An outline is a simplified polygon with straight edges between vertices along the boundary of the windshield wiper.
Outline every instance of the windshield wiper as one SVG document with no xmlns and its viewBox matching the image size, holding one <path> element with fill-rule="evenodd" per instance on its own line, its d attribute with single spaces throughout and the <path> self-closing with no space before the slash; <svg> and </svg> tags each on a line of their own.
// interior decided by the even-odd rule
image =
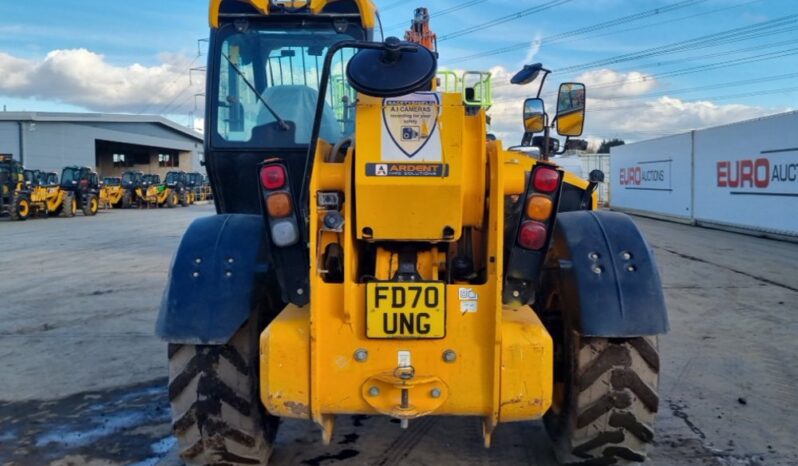
<svg viewBox="0 0 798 466">
<path fill-rule="evenodd" d="M 257 97 L 260 101 L 276 120 L 282 130 L 288 131 L 290 127 L 286 121 L 281 118 L 265 99 L 263 95 L 259 92 L 238 67 L 225 53 L 220 54 L 223 56 L 233 69 L 241 78 L 244 82 Z"/>
</svg>

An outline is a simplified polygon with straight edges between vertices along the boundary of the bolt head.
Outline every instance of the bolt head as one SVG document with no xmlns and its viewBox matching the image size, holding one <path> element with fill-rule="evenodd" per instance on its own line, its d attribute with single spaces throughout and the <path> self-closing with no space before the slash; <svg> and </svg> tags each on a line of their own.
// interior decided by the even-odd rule
<svg viewBox="0 0 798 466">
<path fill-rule="evenodd" d="M 380 392 L 380 390 L 378 387 L 374 386 L 370 387 L 368 392 L 369 396 L 374 397 L 379 396 Z"/>
<path fill-rule="evenodd" d="M 202 260 L 202 259 L 198 257 L 198 258 L 195 259 L 195 263 L 197 264 L 201 264 Z"/>
<path fill-rule="evenodd" d="M 367 350 L 363 349 L 359 349 L 355 351 L 354 355 L 354 359 L 359 362 L 363 362 L 367 360 L 368 356 L 368 354 Z"/>
<path fill-rule="evenodd" d="M 441 390 L 437 388 L 433 388 L 430 393 L 430 395 L 431 397 L 436 399 L 440 397 L 441 395 Z"/>
<path fill-rule="evenodd" d="M 591 252 L 588 254 L 588 258 L 592 261 L 597 261 L 600 257 L 598 253 L 596 252 Z"/>
<path fill-rule="evenodd" d="M 193 272 L 192 275 L 193 278 L 198 278 L 200 276 L 199 272 Z"/>
<path fill-rule="evenodd" d="M 232 276 L 232 272 L 230 271 L 226 271 L 225 274 L 226 277 L 229 278 Z"/>
<path fill-rule="evenodd" d="M 443 354 L 443 360 L 446 362 L 450 363 L 456 361 L 457 357 L 457 354 L 452 350 L 446 350 Z"/>
<path fill-rule="evenodd" d="M 592 270 L 595 274 L 599 275 L 603 273 L 603 271 L 602 267 L 598 266 L 594 266 L 592 269 Z"/>
<path fill-rule="evenodd" d="M 630 272 L 635 272 L 637 270 L 636 266 L 632 265 L 630 265 L 627 267 L 627 271 Z"/>
<path fill-rule="evenodd" d="M 229 264 L 233 264 L 235 262 L 234 258 L 231 257 L 227 259 L 227 261 Z"/>
<path fill-rule="evenodd" d="M 630 252 L 626 251 L 625 251 L 623 252 L 622 253 L 622 258 L 627 261 L 632 259 L 632 255 Z"/>
</svg>

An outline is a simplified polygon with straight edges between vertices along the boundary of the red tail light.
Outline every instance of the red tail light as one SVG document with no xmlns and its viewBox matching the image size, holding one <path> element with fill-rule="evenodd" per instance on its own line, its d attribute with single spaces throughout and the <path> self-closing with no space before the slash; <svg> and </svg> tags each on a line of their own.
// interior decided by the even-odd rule
<svg viewBox="0 0 798 466">
<path fill-rule="evenodd" d="M 531 221 L 527 221 L 522 224 L 519 231 L 518 241 L 519 245 L 526 249 L 533 250 L 539 250 L 545 246 L 547 237 L 547 229 L 542 223 Z"/>
<path fill-rule="evenodd" d="M 547 167 L 540 167 L 535 171 L 534 178 L 534 189 L 540 192 L 550 193 L 555 191 L 559 185 L 559 174 L 555 169 Z"/>
<path fill-rule="evenodd" d="M 268 190 L 280 189 L 284 187 L 286 183 L 286 176 L 285 169 L 279 165 L 270 165 L 262 168 L 260 174 L 263 187 Z"/>
</svg>

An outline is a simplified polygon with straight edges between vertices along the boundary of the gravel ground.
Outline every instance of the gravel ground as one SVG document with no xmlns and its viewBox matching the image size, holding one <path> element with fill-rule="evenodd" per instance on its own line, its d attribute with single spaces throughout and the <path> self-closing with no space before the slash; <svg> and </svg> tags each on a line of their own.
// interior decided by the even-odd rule
<svg viewBox="0 0 798 466">
<path fill-rule="evenodd" d="M 0 359 L 0 465 L 177 465 L 168 424 L 169 414 L 165 391 L 165 346 L 151 334 L 171 256 L 184 230 L 194 218 L 214 213 L 210 205 L 143 211 L 103 211 L 95 218 L 33 220 L 21 223 L 0 220 Z M 650 463 L 659 466 L 702 465 L 798 465 L 798 448 L 793 441 L 798 430 L 798 367 L 793 360 L 798 351 L 798 273 L 798 245 L 639 218 L 638 222 L 655 250 L 663 276 L 673 331 L 660 340 L 663 362 L 657 444 Z M 554 464 L 540 422 L 502 425 L 494 436 L 494 449 L 482 449 L 479 423 L 476 419 L 430 418 L 414 421 L 405 432 L 389 419 L 349 415 L 338 420 L 333 445 L 322 447 L 318 430 L 308 423 L 289 421 L 282 424 L 273 465 L 345 465 Z"/>
</svg>

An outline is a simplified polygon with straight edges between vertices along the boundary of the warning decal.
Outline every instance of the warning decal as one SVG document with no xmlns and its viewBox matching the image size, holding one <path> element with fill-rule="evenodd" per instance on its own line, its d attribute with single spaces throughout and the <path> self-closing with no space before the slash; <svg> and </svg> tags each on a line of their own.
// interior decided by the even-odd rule
<svg viewBox="0 0 798 466">
<path fill-rule="evenodd" d="M 366 166 L 366 176 L 375 177 L 448 177 L 448 164 L 440 164 L 420 163 L 416 164 L 410 163 L 368 163 Z"/>
<path fill-rule="evenodd" d="M 417 161 L 442 161 L 442 156 L 440 135 L 438 125 L 438 118 L 440 114 L 440 99 L 437 93 L 416 93 L 396 98 L 387 98 L 383 100 L 382 151 L 382 160 L 389 161 L 406 161 L 410 159 Z"/>
</svg>

